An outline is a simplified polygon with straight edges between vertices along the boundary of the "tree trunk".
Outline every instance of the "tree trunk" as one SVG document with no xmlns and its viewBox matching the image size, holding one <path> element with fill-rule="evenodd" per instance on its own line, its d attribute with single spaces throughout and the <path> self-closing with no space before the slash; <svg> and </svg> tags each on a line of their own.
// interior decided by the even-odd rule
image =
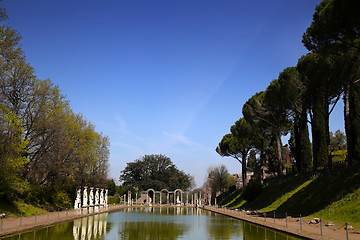
<svg viewBox="0 0 360 240">
<path fill-rule="evenodd" d="M 348 152 L 346 160 L 350 168 L 352 165 L 353 155 L 353 151 L 352 136 L 350 128 L 350 121 L 349 117 L 350 113 L 349 101 L 350 91 L 350 84 L 348 83 L 346 83 L 344 87 L 344 113 L 345 131 L 347 139 L 347 146 Z"/>
<path fill-rule="evenodd" d="M 246 180 L 247 182 L 247 172 L 246 161 L 246 157 L 242 159 L 242 175 L 243 187 L 245 187 L 247 183 Z"/>
<path fill-rule="evenodd" d="M 295 147 L 295 151 L 294 156 L 296 160 L 296 165 L 298 173 L 303 171 L 303 160 L 301 156 L 302 146 L 301 148 L 301 143 L 300 126 L 299 122 L 300 120 L 300 116 L 296 116 L 296 117 L 294 120 L 294 135 Z"/>
<path fill-rule="evenodd" d="M 281 152 L 282 148 L 281 137 L 280 130 L 278 130 L 276 136 L 277 151 L 278 165 L 277 172 L 278 170 L 278 176 L 281 176 L 282 174 L 282 169 L 283 171 L 282 164 L 282 150 Z"/>
<path fill-rule="evenodd" d="M 305 171 L 310 169 L 312 164 L 311 145 L 311 143 L 309 137 L 309 133 L 307 119 L 307 111 L 305 107 L 303 107 L 303 108 L 299 122 L 299 126 L 300 144 L 300 155 L 302 163 L 302 170 Z"/>
<path fill-rule="evenodd" d="M 351 142 L 350 146 L 348 143 L 348 145 L 350 149 L 348 149 L 349 155 L 351 150 L 351 165 L 359 165 L 360 161 L 360 82 L 356 82 L 351 85 L 350 89 L 349 102 L 349 122 L 350 128 Z"/>
<path fill-rule="evenodd" d="M 312 127 L 313 152 L 313 171 L 317 171 L 319 167 L 322 167 L 327 164 L 328 160 L 328 148 L 326 132 L 326 125 L 325 112 L 323 111 L 328 111 L 324 105 L 324 100 L 323 96 L 319 96 L 314 103 L 312 109 L 313 115 L 313 119 L 311 123 Z"/>
</svg>

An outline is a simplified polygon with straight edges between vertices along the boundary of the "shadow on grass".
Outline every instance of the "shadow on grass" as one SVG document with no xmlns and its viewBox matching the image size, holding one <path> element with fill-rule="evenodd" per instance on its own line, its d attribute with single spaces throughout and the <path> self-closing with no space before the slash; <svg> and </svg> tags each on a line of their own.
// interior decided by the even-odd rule
<svg viewBox="0 0 360 240">
<path fill-rule="evenodd" d="M 275 184 L 272 184 L 264 188 L 261 194 L 252 201 L 248 202 L 245 203 L 242 207 L 246 209 L 255 210 L 259 209 L 258 210 L 266 208 L 272 205 L 274 202 L 283 197 L 283 195 L 289 192 L 293 191 L 306 182 L 308 179 L 298 175 L 299 176 L 296 176 L 288 177 L 284 182 Z M 272 209 L 269 211 L 271 211 L 276 209 Z"/>
<path fill-rule="evenodd" d="M 279 207 L 276 211 L 282 213 L 286 212 L 290 215 L 300 215 L 305 216 L 310 215 L 321 210 L 328 206 L 332 203 L 339 200 L 348 194 L 353 192 L 360 187 L 360 173 L 355 174 L 350 175 L 346 174 L 330 177 L 322 177 L 318 178 L 313 181 L 306 187 L 295 194 L 291 197 Z"/>
</svg>

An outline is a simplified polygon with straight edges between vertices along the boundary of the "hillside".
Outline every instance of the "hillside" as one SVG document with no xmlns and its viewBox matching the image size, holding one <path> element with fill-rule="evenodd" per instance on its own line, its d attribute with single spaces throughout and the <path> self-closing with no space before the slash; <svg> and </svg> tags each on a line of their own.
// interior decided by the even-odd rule
<svg viewBox="0 0 360 240">
<path fill-rule="evenodd" d="M 360 227 L 360 172 L 353 174 L 344 174 L 336 176 L 326 177 L 320 177 L 313 179 L 298 175 L 289 177 L 278 183 L 273 183 L 263 188 L 262 192 L 249 202 L 244 199 L 243 192 L 239 191 L 235 194 L 226 194 L 229 196 L 219 203 L 220 205 L 232 208 L 238 208 L 262 212 L 271 212 L 276 211 L 276 215 L 283 215 L 287 214 L 295 217 L 300 215 L 311 217 L 322 217 L 324 220 L 342 223 L 347 221 L 353 225 Z"/>
</svg>

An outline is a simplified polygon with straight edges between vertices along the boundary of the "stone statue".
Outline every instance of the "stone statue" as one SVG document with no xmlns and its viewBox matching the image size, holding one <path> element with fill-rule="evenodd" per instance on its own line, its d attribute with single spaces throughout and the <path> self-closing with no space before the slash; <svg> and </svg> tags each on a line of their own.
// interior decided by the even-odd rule
<svg viewBox="0 0 360 240">
<path fill-rule="evenodd" d="M 83 196 L 83 207 L 87 207 L 88 205 L 88 199 L 87 190 L 87 186 L 84 187 Z"/>
<path fill-rule="evenodd" d="M 94 196 L 93 191 L 94 187 L 90 187 L 89 200 L 89 206 L 93 206 L 94 204 Z"/>
<path fill-rule="evenodd" d="M 176 199 L 176 203 L 177 205 L 181 204 L 180 199 L 179 201 L 179 197 L 178 195 Z"/>
<path fill-rule="evenodd" d="M 81 190 L 80 187 L 77 191 L 77 195 L 75 201 L 74 208 L 75 210 L 80 208 L 81 206 Z"/>
<path fill-rule="evenodd" d="M 95 205 L 99 205 L 99 188 L 96 188 L 95 199 Z"/>
<path fill-rule="evenodd" d="M 104 205 L 104 189 L 101 189 L 100 196 L 100 205 Z"/>
<path fill-rule="evenodd" d="M 105 189 L 105 193 L 104 202 L 105 206 L 108 206 L 108 189 Z"/>
</svg>

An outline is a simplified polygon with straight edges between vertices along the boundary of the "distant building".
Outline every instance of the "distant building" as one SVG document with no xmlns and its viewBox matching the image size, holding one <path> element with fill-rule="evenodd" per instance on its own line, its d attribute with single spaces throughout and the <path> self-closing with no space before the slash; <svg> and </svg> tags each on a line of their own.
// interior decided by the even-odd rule
<svg viewBox="0 0 360 240">
<path fill-rule="evenodd" d="M 242 177 L 242 173 L 236 173 L 232 175 L 234 176 L 236 183 L 236 188 L 238 189 L 243 187 Z M 247 176 L 246 181 L 247 182 L 251 179 L 254 174 L 254 172 L 247 172 Z"/>
</svg>

